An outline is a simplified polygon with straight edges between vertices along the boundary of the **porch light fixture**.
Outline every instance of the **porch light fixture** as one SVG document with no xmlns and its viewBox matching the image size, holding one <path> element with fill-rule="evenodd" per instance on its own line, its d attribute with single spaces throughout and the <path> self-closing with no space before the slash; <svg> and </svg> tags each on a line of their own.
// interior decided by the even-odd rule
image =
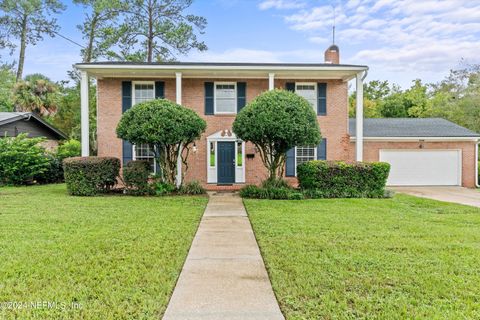
<svg viewBox="0 0 480 320">
<path fill-rule="evenodd" d="M 193 153 L 196 153 L 197 151 L 197 147 L 195 142 L 194 141 L 193 148 Z"/>
</svg>

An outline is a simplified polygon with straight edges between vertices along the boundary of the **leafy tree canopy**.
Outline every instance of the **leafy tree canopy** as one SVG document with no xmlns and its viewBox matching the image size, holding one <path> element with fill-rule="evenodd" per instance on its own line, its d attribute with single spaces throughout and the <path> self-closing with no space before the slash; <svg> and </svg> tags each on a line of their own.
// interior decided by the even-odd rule
<svg viewBox="0 0 480 320">
<path fill-rule="evenodd" d="M 162 172 L 164 181 L 170 183 L 174 183 L 177 172 L 177 158 L 180 152 L 182 158 L 182 162 L 186 167 L 183 173 L 188 169 L 187 162 L 190 146 L 199 138 L 206 128 L 206 122 L 192 110 L 165 99 L 158 99 L 138 104 L 131 108 L 123 114 L 116 131 L 119 138 L 126 140 L 134 144 L 146 144 L 154 146 L 155 154 L 157 160 L 160 165 Z"/>
<path fill-rule="evenodd" d="M 308 101 L 292 92 L 279 89 L 265 92 L 257 97 L 239 112 L 233 124 L 233 130 L 238 137 L 243 140 L 252 142 L 259 150 L 264 165 L 269 171 L 269 179 L 275 179 L 283 175 L 283 170 L 287 151 L 295 146 L 316 145 L 320 142 L 321 136 L 316 114 Z"/>
</svg>

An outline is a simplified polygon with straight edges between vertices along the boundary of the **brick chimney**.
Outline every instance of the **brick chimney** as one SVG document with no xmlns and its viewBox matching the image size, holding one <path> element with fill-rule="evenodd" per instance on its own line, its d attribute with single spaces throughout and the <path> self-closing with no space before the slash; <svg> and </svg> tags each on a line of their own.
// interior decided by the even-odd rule
<svg viewBox="0 0 480 320">
<path fill-rule="evenodd" d="M 339 56 L 339 49 L 337 45 L 333 44 L 325 51 L 325 56 L 324 54 L 325 59 L 325 63 L 334 64 L 338 64 L 340 63 Z"/>
</svg>

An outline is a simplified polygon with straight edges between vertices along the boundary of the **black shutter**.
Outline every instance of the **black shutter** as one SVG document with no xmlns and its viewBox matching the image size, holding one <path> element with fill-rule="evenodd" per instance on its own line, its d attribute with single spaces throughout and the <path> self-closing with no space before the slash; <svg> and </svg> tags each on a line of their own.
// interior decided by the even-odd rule
<svg viewBox="0 0 480 320">
<path fill-rule="evenodd" d="M 155 84 L 155 98 L 158 99 L 164 99 L 165 97 L 165 93 L 164 95 L 165 89 L 165 82 L 163 81 L 156 81 Z"/>
<path fill-rule="evenodd" d="M 129 109 L 132 105 L 132 82 L 130 81 L 122 81 L 122 113 L 123 113 Z M 133 155 L 132 144 L 126 140 L 122 140 L 122 163 L 124 167 L 128 162 L 132 160 Z"/>
<path fill-rule="evenodd" d="M 214 113 L 214 83 L 212 82 L 205 82 L 205 114 L 208 115 L 213 115 Z"/>
<path fill-rule="evenodd" d="M 326 160 L 327 158 L 327 139 L 325 138 L 323 138 L 319 145 L 317 147 L 317 160 Z"/>
<path fill-rule="evenodd" d="M 327 113 L 327 84 L 325 83 L 318 83 L 317 86 L 318 97 L 317 110 L 317 115 L 326 115 Z"/>
<path fill-rule="evenodd" d="M 246 82 L 237 82 L 237 114 L 246 104 Z"/>
<path fill-rule="evenodd" d="M 286 156 L 286 175 L 287 177 L 291 177 L 295 176 L 295 148 L 291 148 L 293 149 L 288 150 Z"/>
<path fill-rule="evenodd" d="M 295 83 L 291 82 L 287 82 L 285 85 L 285 89 L 288 91 L 296 92 L 295 91 Z"/>
</svg>

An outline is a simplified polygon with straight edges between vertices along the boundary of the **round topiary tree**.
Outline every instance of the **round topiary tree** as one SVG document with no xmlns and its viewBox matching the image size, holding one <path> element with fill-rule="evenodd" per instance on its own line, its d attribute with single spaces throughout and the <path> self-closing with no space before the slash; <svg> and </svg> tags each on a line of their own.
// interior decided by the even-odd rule
<svg viewBox="0 0 480 320">
<path fill-rule="evenodd" d="M 163 181 L 171 184 L 175 183 L 177 172 L 177 160 L 179 153 L 186 170 L 188 169 L 187 160 L 191 146 L 195 140 L 199 139 L 206 127 L 206 122 L 195 113 L 194 111 L 165 99 L 157 99 L 150 101 L 138 104 L 131 108 L 123 114 L 116 131 L 119 138 L 126 140 L 134 144 L 148 144 L 154 147 L 155 157 L 160 166 Z M 183 180 L 183 173 L 181 178 L 180 185 Z"/>
<path fill-rule="evenodd" d="M 275 180 L 283 176 L 285 160 L 287 151 L 296 146 L 313 145 L 317 145 L 321 140 L 320 130 L 315 113 L 311 105 L 307 100 L 292 92 L 283 90 L 271 90 L 263 93 L 257 97 L 239 112 L 233 124 L 233 130 L 238 137 L 243 140 L 252 142 L 258 149 L 263 163 L 269 173 L 269 180 Z"/>
</svg>

